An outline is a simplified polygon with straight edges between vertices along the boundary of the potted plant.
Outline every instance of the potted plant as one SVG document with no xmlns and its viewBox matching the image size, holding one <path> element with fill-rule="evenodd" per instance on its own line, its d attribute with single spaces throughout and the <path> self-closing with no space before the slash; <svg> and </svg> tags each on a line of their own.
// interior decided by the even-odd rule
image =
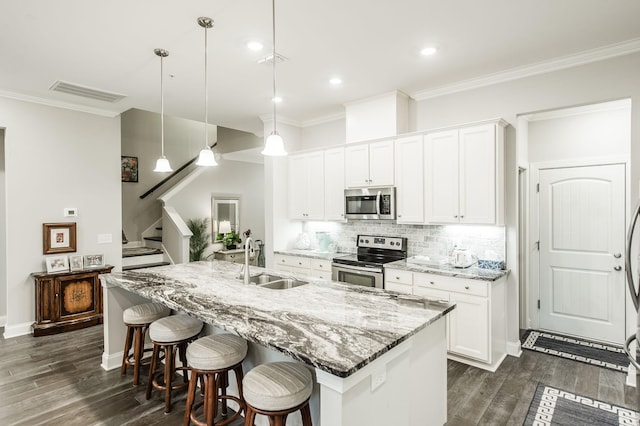
<svg viewBox="0 0 640 426">
<path fill-rule="evenodd" d="M 207 231 L 209 222 L 209 218 L 204 218 L 202 219 L 191 219 L 187 220 L 187 226 L 192 233 L 190 238 L 189 257 L 190 262 L 202 260 L 203 255 L 209 244 L 210 237 Z"/>
<path fill-rule="evenodd" d="M 222 239 L 223 244 L 224 244 L 227 249 L 227 250 L 236 249 L 236 244 L 234 243 L 240 243 L 241 239 L 238 234 L 234 232 L 229 232 L 231 233 L 226 233 Z"/>
</svg>

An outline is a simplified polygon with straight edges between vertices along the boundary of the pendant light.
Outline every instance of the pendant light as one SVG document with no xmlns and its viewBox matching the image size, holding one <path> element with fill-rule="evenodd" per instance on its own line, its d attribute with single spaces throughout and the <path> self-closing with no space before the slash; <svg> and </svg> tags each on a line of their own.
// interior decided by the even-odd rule
<svg viewBox="0 0 640 426">
<path fill-rule="evenodd" d="M 172 170 L 168 160 L 164 154 L 164 101 L 163 78 L 163 59 L 169 55 L 168 50 L 158 48 L 153 50 L 155 54 L 160 57 L 160 77 L 161 99 L 161 157 L 157 160 L 155 169 L 152 171 L 157 172 L 172 172 Z"/>
<path fill-rule="evenodd" d="M 265 147 L 261 154 L 268 156 L 286 156 L 287 154 L 284 148 L 283 140 L 277 131 L 276 124 L 277 124 L 276 113 L 276 62 L 277 58 L 276 55 L 275 32 L 275 0 L 272 0 L 272 24 L 273 50 L 272 54 L 273 72 L 273 96 L 272 100 L 273 104 L 273 130 L 266 140 Z"/>
<path fill-rule="evenodd" d="M 204 28 L 205 35 L 204 52 L 204 65 L 205 97 L 205 144 L 204 148 L 200 151 L 198 160 L 195 165 L 202 166 L 218 166 L 214 154 L 208 143 L 208 96 L 207 73 L 207 30 L 213 27 L 213 19 L 206 17 L 200 17 L 196 20 L 200 26 Z"/>
</svg>

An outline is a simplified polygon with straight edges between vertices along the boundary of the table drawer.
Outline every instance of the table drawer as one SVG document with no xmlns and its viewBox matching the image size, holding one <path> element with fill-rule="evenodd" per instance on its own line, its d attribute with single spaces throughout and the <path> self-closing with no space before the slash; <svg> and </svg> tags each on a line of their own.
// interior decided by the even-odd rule
<svg viewBox="0 0 640 426">
<path fill-rule="evenodd" d="M 484 297 L 488 296 L 488 282 L 480 280 L 475 280 L 460 278 L 446 276 L 434 274 L 420 273 L 414 273 L 414 282 L 416 286 L 452 292 L 475 295 Z"/>
</svg>

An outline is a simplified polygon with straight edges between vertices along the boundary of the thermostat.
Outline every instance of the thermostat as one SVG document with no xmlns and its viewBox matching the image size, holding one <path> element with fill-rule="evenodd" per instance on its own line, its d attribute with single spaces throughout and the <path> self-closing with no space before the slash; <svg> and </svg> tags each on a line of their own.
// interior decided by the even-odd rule
<svg viewBox="0 0 640 426">
<path fill-rule="evenodd" d="M 77 216 L 77 209 L 75 208 L 65 208 L 64 211 L 64 216 L 67 217 L 73 217 Z"/>
</svg>

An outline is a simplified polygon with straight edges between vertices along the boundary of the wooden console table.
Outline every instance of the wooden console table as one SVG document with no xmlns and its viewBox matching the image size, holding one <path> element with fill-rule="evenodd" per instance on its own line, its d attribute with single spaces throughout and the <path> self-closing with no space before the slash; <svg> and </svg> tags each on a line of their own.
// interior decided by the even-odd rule
<svg viewBox="0 0 640 426">
<path fill-rule="evenodd" d="M 103 267 L 86 269 L 78 271 L 53 273 L 39 272 L 31 273 L 35 280 L 35 297 L 36 321 L 33 326 L 33 336 L 40 336 L 54 334 L 83 328 L 103 323 L 103 312 L 102 291 L 98 274 L 110 273 L 113 268 L 110 264 Z"/>
</svg>

